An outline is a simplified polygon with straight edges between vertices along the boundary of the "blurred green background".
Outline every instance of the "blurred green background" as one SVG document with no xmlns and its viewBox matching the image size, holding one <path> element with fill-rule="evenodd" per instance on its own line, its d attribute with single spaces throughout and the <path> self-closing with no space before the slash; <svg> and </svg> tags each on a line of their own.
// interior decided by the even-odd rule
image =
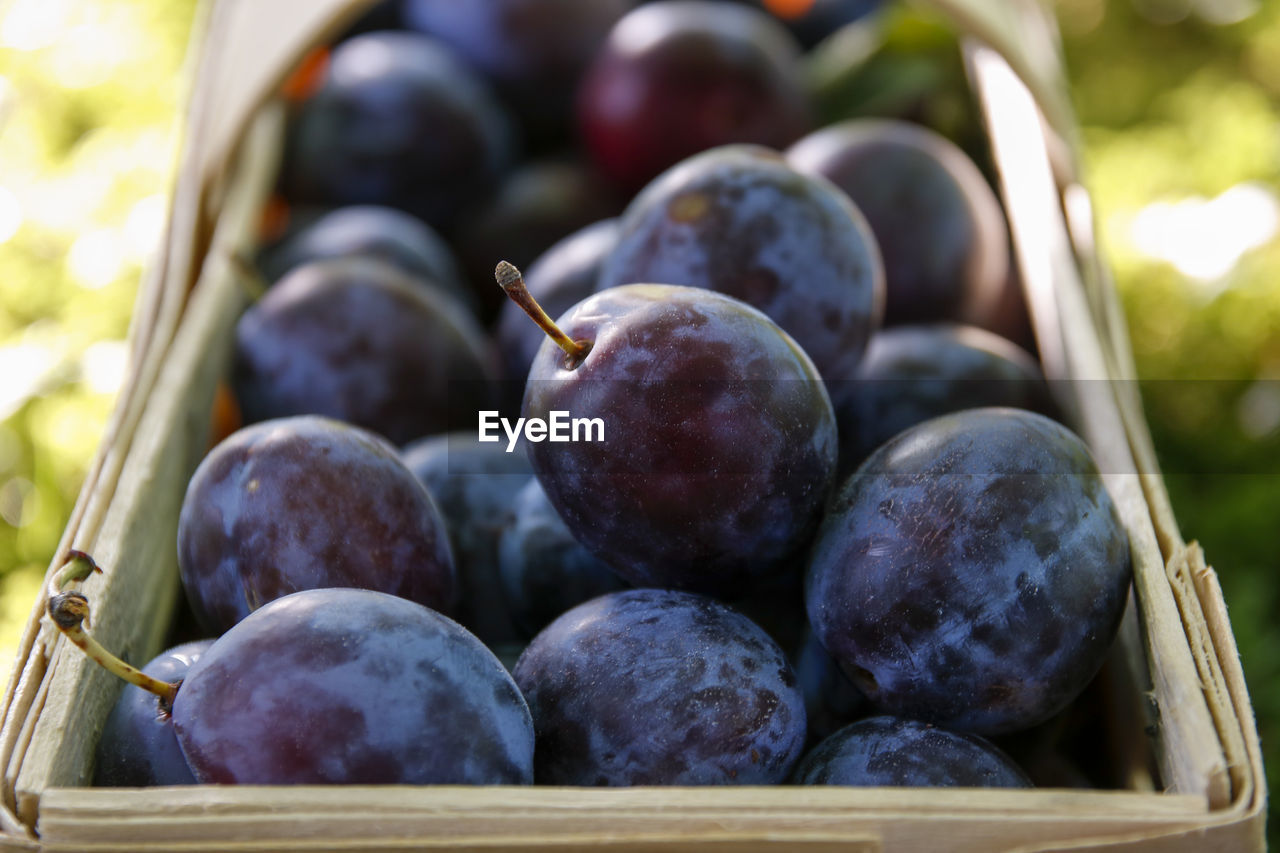
<svg viewBox="0 0 1280 853">
<path fill-rule="evenodd" d="M 1280 3 L 1255 0 L 1056 0 L 1103 240 L 1126 307 L 1152 428 L 1184 534 L 1201 541 L 1223 582 L 1275 785 L 1280 733 L 1280 406 Z M 126 368 L 124 342 L 138 277 L 159 236 L 176 157 L 176 118 L 183 92 L 183 64 L 195 0 L 11 0 L 0 3 L 0 658 L 6 669 Z"/>
</svg>

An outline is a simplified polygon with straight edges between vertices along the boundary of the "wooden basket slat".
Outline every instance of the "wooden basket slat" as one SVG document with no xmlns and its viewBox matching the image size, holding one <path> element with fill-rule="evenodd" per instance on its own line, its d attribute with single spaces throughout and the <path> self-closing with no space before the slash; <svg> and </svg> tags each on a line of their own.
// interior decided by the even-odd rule
<svg viewBox="0 0 1280 853">
<path fill-rule="evenodd" d="M 256 238 L 256 216 L 271 186 L 283 120 L 282 109 L 265 112 L 249 140 L 251 168 L 228 203 L 217 246 L 204 265 L 205 274 L 192 297 L 192 310 L 185 313 L 176 344 L 164 353 L 163 370 L 140 418 L 121 481 L 114 487 L 110 507 L 90 548 L 112 577 L 92 576 L 82 587 L 99 616 L 92 621 L 92 629 L 103 644 L 143 662 L 159 649 L 167 626 L 164 615 L 172 611 L 177 588 L 175 543 L 180 494 L 206 448 L 214 385 L 227 371 L 230 360 L 230 331 L 244 303 L 244 292 L 227 254 L 246 251 Z M 96 734 L 121 685 L 47 626 L 50 647 L 48 669 L 39 685 L 45 701 L 35 703 L 23 726 L 38 747 L 21 751 L 21 767 L 13 784 L 16 812 L 22 821 L 34 824 L 40 792 L 52 786 L 87 785 Z M 86 736 L 68 738 L 64 733 L 87 728 Z M 137 614 L 157 614 L 157 618 L 138 619 Z"/>
<path fill-rule="evenodd" d="M 1045 150 L 1034 142 L 1041 135 L 1038 108 L 1027 90 L 999 56 L 985 47 L 974 47 L 969 64 L 988 126 L 1017 256 L 1028 291 L 1028 299 L 1042 349 L 1063 360 L 1060 366 L 1045 365 L 1055 375 L 1069 378 L 1063 390 L 1079 430 L 1093 450 L 1130 537 L 1135 591 L 1140 607 L 1150 675 L 1160 714 L 1158 736 L 1163 746 L 1156 751 L 1166 783 L 1176 791 L 1203 794 L 1218 808 L 1232 800 L 1228 765 L 1197 674 L 1180 614 L 1165 574 L 1165 564 L 1139 477 L 1106 355 L 1086 299 L 1059 201 L 1059 191 Z"/>
<path fill-rule="evenodd" d="M 786 845 L 803 838 L 881 839 L 888 845 L 919 849 L 991 850 L 1055 839 L 1194 827 L 1205 805 L 1200 798 L 1118 792 L 948 790 L 929 792 L 909 789 L 701 788 L 672 789 L 444 788 L 175 788 L 158 791 L 48 791 L 39 829 L 46 844 L 133 843 L 141 850 L 149 839 L 193 845 L 216 831 L 219 842 L 234 844 L 312 843 L 298 849 L 329 849 L 326 844 L 350 845 L 406 837 L 464 844 L 501 839 L 514 850 L 530 841 L 574 837 L 596 841 L 638 838 L 650 833 L 710 838 L 722 833 L 754 839 L 757 847 L 770 840 Z"/>
</svg>

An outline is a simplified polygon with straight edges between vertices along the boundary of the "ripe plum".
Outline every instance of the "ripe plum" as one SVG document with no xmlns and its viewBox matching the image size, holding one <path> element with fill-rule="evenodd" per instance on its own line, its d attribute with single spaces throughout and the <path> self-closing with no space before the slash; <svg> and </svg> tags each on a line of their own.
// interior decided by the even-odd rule
<svg viewBox="0 0 1280 853">
<path fill-rule="evenodd" d="M 783 782 L 802 751 L 805 734 L 805 706 L 786 656 L 763 630 L 727 606 L 701 596 L 665 590 L 645 589 L 612 593 L 582 604 L 559 617 L 533 640 L 518 661 L 513 674 L 529 702 L 536 734 L 535 777 L 538 783 L 599 786 L 658 785 L 771 784 Z"/>
<path fill-rule="evenodd" d="M 617 22 L 583 80 L 577 103 L 578 124 L 591 155 L 604 172 L 625 188 L 635 190 L 673 164 L 705 149 L 731 143 L 753 143 L 775 147 L 787 146 L 807 131 L 811 120 L 800 73 L 799 46 L 785 28 L 758 9 L 701 0 L 664 0 L 639 7 Z"/>
<path fill-rule="evenodd" d="M 1031 782 L 1016 763 L 991 743 L 973 734 L 951 732 L 922 722 L 888 716 L 880 716 L 862 720 L 845 727 L 826 739 L 803 757 L 794 774 L 793 783 L 813 785 L 959 787 L 1032 787 Z"/>
<path fill-rule="evenodd" d="M 798 170 L 823 176 L 845 191 L 869 222 L 883 258 L 886 286 L 886 325 L 960 319 L 986 313 L 983 307 L 998 301 L 1005 284 L 1009 257 L 1007 228 L 1001 208 L 985 178 L 965 153 L 934 131 L 903 121 L 862 119 L 843 122 L 818 130 L 798 142 L 787 152 L 787 160 Z"/>
<path fill-rule="evenodd" d="M 635 0 L 518 0 L 404 0 L 403 16 L 408 26 L 442 40 L 485 77 L 520 119 L 528 142 L 538 147 L 567 140 L 575 93 L 583 73 L 615 22 L 635 4 Z"/>
<path fill-rule="evenodd" d="M 685 160 L 652 182 L 629 206 L 621 219 L 618 243 L 602 267 L 598 289 L 637 282 L 703 287 L 733 296 L 763 311 L 799 342 L 825 379 L 852 376 L 873 331 L 879 326 L 884 298 L 883 270 L 871 229 L 846 196 L 827 180 L 795 171 L 778 153 L 758 146 L 734 145 L 714 149 Z"/>
<path fill-rule="evenodd" d="M 1079 694 L 1100 667 L 1118 628 L 1130 583 L 1128 538 L 1086 445 L 1065 427 L 1043 416 L 1013 409 L 985 408 L 935 418 L 899 434 L 875 452 L 842 487 L 827 514 L 812 550 L 806 589 L 808 611 L 815 633 L 852 681 L 881 710 L 979 734 L 1001 734 L 1027 728 L 1049 718 Z"/>
<path fill-rule="evenodd" d="M 514 502 L 521 489 L 533 479 L 533 470 L 523 449 L 507 454 L 504 443 L 480 443 L 475 432 L 455 432 L 422 439 L 405 448 L 401 457 L 407 466 L 427 488 L 439 506 L 448 530 L 458 572 L 460 592 L 456 619 L 491 647 L 516 643 L 523 638 L 515 623 L 500 580 L 498 542 L 501 531 L 510 523 L 516 511 Z"/>
<path fill-rule="evenodd" d="M 811 361 L 791 338 L 761 312 L 733 298 L 709 290 L 662 285 L 630 285 L 602 290 L 568 311 L 559 322 L 570 341 L 591 342 L 586 355 L 569 358 L 549 339 L 534 359 L 524 402 L 523 416 L 548 420 L 553 411 L 602 420 L 603 440 L 530 443 L 528 449 L 535 473 L 574 537 L 632 584 L 675 587 L 714 594 L 743 594 L 750 581 L 796 567 L 796 556 L 812 536 L 833 482 L 837 435 L 829 398 Z"/>
<path fill-rule="evenodd" d="M 840 467 L 842 475 L 850 473 L 875 449 L 901 431 L 929 419 L 965 409 L 992 406 L 1005 406 L 1035 411 L 1051 416 L 1056 412 L 1044 376 L 1032 357 L 1009 341 L 978 328 L 948 324 L 891 327 L 875 334 L 853 381 L 828 383 L 840 433 Z"/>
<path fill-rule="evenodd" d="M 394 267 L 370 258 L 317 261 L 293 270 L 242 316 L 236 328 L 236 357 L 232 380 L 246 423 L 304 413 L 325 415 L 376 431 L 397 444 L 450 429 L 450 424 L 475 424 L 478 410 L 489 408 L 496 396 L 494 360 L 476 320 L 463 305 L 441 290 L 425 288 Z"/>
<path fill-rule="evenodd" d="M 454 621 L 411 601 L 369 590 L 321 589 L 295 593 L 264 605 L 225 634 L 193 665 L 174 702 L 173 725 L 195 777 L 203 783 L 278 784 L 526 784 L 532 782 L 534 738 L 529 709 L 514 682 L 491 652 Z"/>
<path fill-rule="evenodd" d="M 411 215 L 397 209 L 373 205 L 357 205 L 329 211 L 309 222 L 259 257 L 259 266 L 268 282 L 274 283 L 294 268 L 313 261 L 358 256 L 370 256 L 388 262 L 426 284 L 440 287 L 474 308 L 475 296 L 464 280 L 450 248 L 434 229 Z"/>
<path fill-rule="evenodd" d="M 455 595 L 455 570 L 444 522 L 429 493 L 400 460 L 397 450 L 375 435 L 339 422 L 312 416 L 299 416 L 245 427 L 221 443 L 203 460 L 189 483 L 179 518 L 178 559 L 186 594 L 199 623 L 212 634 L 221 633 L 269 601 L 295 591 L 328 587 L 361 587 L 392 593 L 441 610 L 451 608 Z"/>
<path fill-rule="evenodd" d="M 416 33 L 384 31 L 361 34 L 335 47 L 322 88 L 301 104 L 290 125 L 282 169 L 282 191 L 291 203 L 326 205 L 381 204 L 406 210 L 434 226 L 448 226 L 468 202 L 491 189 L 512 161 L 515 145 L 507 117 L 482 80 L 436 40 Z"/>
<path fill-rule="evenodd" d="M 545 492 L 536 479 L 531 479 L 514 498 L 513 512 L 500 532 L 497 550 L 499 571 L 506 599 L 514 617 L 527 636 L 531 637 L 565 611 L 587 600 L 622 589 L 626 586 L 608 566 L 593 555 L 574 538 L 546 496 Z"/>
</svg>

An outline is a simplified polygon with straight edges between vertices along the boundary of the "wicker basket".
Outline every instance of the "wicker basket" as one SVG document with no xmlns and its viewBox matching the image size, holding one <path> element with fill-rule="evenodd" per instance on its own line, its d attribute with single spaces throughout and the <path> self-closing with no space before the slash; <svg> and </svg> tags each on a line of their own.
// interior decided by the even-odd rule
<svg viewBox="0 0 1280 853">
<path fill-rule="evenodd" d="M 1128 791 L 787 788 L 649 788 L 601 790 L 495 787 L 182 787 L 128 790 L 87 788 L 96 736 L 121 686 L 62 638 L 36 601 L 4 699 L 0 744 L 0 848 L 58 851 L 582 850 L 816 851 L 941 850 L 1262 850 L 1265 790 L 1257 733 L 1219 585 L 1198 547 L 1180 538 L 1144 424 L 1123 322 L 1107 272 L 1095 253 L 1088 194 L 1078 181 L 1074 129 L 1052 20 L 1034 0 L 930 0 L 962 32 L 969 76 L 987 125 L 1043 362 L 1064 392 L 1063 401 L 1099 460 L 1130 536 L 1135 574 L 1133 602 L 1106 672 L 1113 760 Z M 71 547 L 91 552 L 108 571 L 85 582 L 98 639 L 130 660 L 144 661 L 160 649 L 177 595 L 175 540 L 180 497 L 206 445 L 215 384 L 229 366 L 232 328 L 246 301 L 235 258 L 249 251 L 276 170 L 285 113 L 273 94 L 304 53 L 354 20 L 370 0 L 219 0 L 205 7 L 183 159 L 162 250 L 143 285 L 132 331 L 132 370 L 53 564 Z"/>
</svg>

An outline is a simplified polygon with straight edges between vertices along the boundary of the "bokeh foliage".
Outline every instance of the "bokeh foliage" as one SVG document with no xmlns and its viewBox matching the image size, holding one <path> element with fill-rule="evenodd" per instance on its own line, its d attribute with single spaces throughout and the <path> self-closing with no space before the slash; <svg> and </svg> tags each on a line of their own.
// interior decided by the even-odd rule
<svg viewBox="0 0 1280 853">
<path fill-rule="evenodd" d="M 7 664 L 99 439 L 124 368 L 126 335 L 138 278 L 159 233 L 176 156 L 176 116 L 182 90 L 182 69 L 195 0 L 14 0 L 0 6 L 0 571 L 0 660 Z"/>
<path fill-rule="evenodd" d="M 1280 516 L 1280 240 L 1273 236 L 1218 276 L 1194 278 L 1144 251 L 1133 238 L 1135 220 L 1152 203 L 1214 198 L 1243 183 L 1280 195 L 1280 2 L 1245 0 L 1056 0 L 1083 136 L 1088 177 L 1129 323 L 1153 433 L 1184 534 L 1202 542 L 1224 585 L 1276 788 L 1280 756 L 1280 593 L 1276 553 Z M 123 344 L 137 279 L 157 233 L 174 164 L 183 61 L 196 0 L 13 0 L 0 6 L 0 660 L 7 660 L 99 438 L 122 366 Z"/>
</svg>

